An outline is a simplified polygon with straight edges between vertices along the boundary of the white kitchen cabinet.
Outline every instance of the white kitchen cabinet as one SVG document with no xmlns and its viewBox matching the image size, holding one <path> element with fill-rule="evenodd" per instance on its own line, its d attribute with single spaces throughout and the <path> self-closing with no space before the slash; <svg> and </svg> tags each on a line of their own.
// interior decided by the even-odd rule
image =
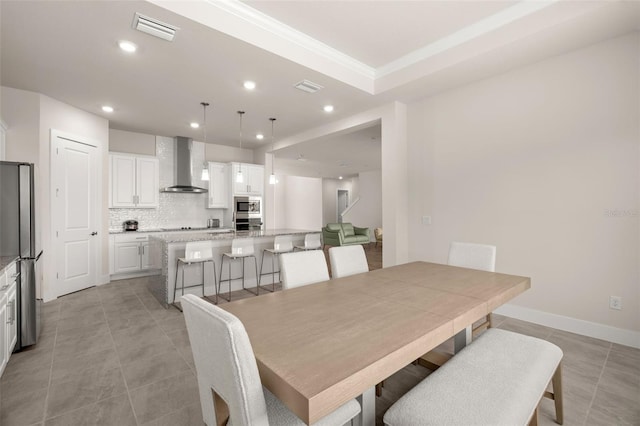
<svg viewBox="0 0 640 426">
<path fill-rule="evenodd" d="M 152 269 L 152 265 L 150 264 L 149 251 L 148 235 L 135 234 L 131 235 L 125 234 L 123 235 L 114 235 L 110 241 L 112 257 L 112 266 L 110 271 L 112 275 L 120 274 L 135 273 L 147 270 Z"/>
<path fill-rule="evenodd" d="M 7 349 L 7 328 L 3 326 L 0 329 L 0 375 L 3 373 L 8 361 L 9 355 L 10 353 Z M 7 320 L 7 297 L 6 292 L 0 292 L 0 324 L 6 324 Z"/>
<path fill-rule="evenodd" d="M 6 323 L 6 343 L 7 359 L 15 348 L 17 341 L 17 292 L 16 294 L 17 286 L 16 280 L 11 284 L 9 281 L 9 287 L 7 293 L 6 316 L 7 314 Z"/>
<path fill-rule="evenodd" d="M 109 208 L 157 208 L 159 203 L 159 162 L 156 157 L 144 156 L 139 156 L 124 154 L 110 154 L 110 169 Z"/>
<path fill-rule="evenodd" d="M 234 195 L 245 195 L 262 196 L 263 194 L 264 178 L 264 166 L 255 164 L 237 163 L 232 163 L 232 174 L 231 178 Z M 237 173 L 241 168 L 243 176 L 243 183 L 236 182 Z"/>
<path fill-rule="evenodd" d="M 17 282 L 19 278 L 17 271 L 17 262 L 12 262 L 4 268 L 4 276 L 0 281 L 0 290 L 3 294 L 2 296 L 5 300 L 5 319 L 0 323 L 4 329 L 4 344 L 7 360 L 15 347 L 17 342 L 17 314 L 18 310 L 17 303 Z"/>
<path fill-rule="evenodd" d="M 209 180 L 208 208 L 222 208 L 227 209 L 229 206 L 229 195 L 228 172 L 229 168 L 227 164 L 221 163 L 209 162 L 208 165 L 210 179 Z"/>
</svg>

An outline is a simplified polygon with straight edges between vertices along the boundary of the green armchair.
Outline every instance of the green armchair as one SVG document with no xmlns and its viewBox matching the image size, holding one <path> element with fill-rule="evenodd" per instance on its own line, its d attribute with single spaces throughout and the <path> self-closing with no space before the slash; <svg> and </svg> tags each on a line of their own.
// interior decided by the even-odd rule
<svg viewBox="0 0 640 426">
<path fill-rule="evenodd" d="M 370 243 L 370 235 L 369 228 L 363 228 L 355 227 L 350 223 L 329 223 L 324 227 L 322 228 L 323 240 L 323 245 L 338 246 L 360 244 L 365 244 Z"/>
</svg>

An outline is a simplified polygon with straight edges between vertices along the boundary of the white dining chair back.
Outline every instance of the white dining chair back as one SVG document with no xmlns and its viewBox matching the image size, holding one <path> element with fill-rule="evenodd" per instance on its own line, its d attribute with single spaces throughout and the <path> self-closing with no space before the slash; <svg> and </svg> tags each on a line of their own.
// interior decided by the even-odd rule
<svg viewBox="0 0 640 426">
<path fill-rule="evenodd" d="M 490 245 L 459 242 L 452 242 L 450 246 L 448 262 L 449 265 L 493 272 L 495 271 L 496 253 L 496 246 Z"/>
<path fill-rule="evenodd" d="M 181 300 L 183 306 L 186 324 L 194 360 L 204 423 L 209 426 L 223 425 L 223 418 L 216 418 L 216 404 L 224 402 L 228 406 L 229 423 L 235 426 L 305 426 L 304 422 L 295 415 L 276 397 L 262 386 L 255 357 L 249 338 L 242 322 L 232 314 L 193 295 L 186 295 Z M 353 398 L 317 422 L 318 424 L 329 425 L 343 425 L 358 415 L 361 410 L 358 402 Z"/>
<path fill-rule="evenodd" d="M 362 245 L 356 245 L 330 247 L 329 252 L 332 278 L 338 278 L 361 273 L 370 271 L 369 270 L 367 259 Z"/>
<path fill-rule="evenodd" d="M 496 252 L 496 246 L 492 245 L 481 244 L 460 242 L 452 242 L 450 246 L 448 262 L 449 265 L 491 272 L 495 272 Z M 492 328 L 492 313 L 488 313 L 481 321 L 475 323 L 472 327 L 472 335 L 476 335 L 485 328 Z"/>
<path fill-rule="evenodd" d="M 230 257 L 245 257 L 254 255 L 254 246 L 252 238 L 234 238 L 232 242 Z"/>
<path fill-rule="evenodd" d="M 300 246 L 296 246 L 295 248 L 301 250 L 317 250 L 322 248 L 321 235 L 320 233 L 310 233 L 305 235 L 304 241 L 304 245 Z"/>
<path fill-rule="evenodd" d="M 323 251 L 319 250 L 309 250 L 282 254 L 279 256 L 280 264 L 280 271 L 283 290 L 329 280 L 328 270 L 325 256 Z"/>
<path fill-rule="evenodd" d="M 191 295 L 186 295 L 181 299 L 196 369 L 203 417 L 206 424 L 212 426 L 217 424 L 213 392 L 225 401 L 229 409 L 230 417 L 235 425 L 268 425 L 267 409 L 258 371 L 251 345 L 243 325 L 237 317 L 203 300 Z"/>
</svg>

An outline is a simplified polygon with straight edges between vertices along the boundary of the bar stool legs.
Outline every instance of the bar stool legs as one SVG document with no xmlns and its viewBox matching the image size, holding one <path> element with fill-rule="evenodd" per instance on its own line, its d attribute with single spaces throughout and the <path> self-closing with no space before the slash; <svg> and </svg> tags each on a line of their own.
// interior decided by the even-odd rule
<svg viewBox="0 0 640 426">
<path fill-rule="evenodd" d="M 264 250 L 261 263 L 259 279 L 258 284 L 259 289 L 261 285 L 261 279 L 263 275 L 272 274 L 272 289 L 270 290 L 265 287 L 266 291 L 275 292 L 275 273 L 278 273 L 279 279 L 280 281 L 280 270 L 275 271 L 275 265 L 274 261 L 280 253 L 268 250 Z M 271 253 L 271 258 L 272 268 L 271 272 L 263 273 L 264 261 L 266 253 Z"/>
<path fill-rule="evenodd" d="M 191 261 L 185 258 L 178 258 L 176 262 L 176 272 L 174 286 L 173 305 L 182 312 L 182 310 L 177 303 L 176 297 L 178 286 L 178 277 L 181 268 L 182 270 L 182 277 L 181 294 L 183 297 L 185 288 L 202 287 L 202 297 L 206 296 L 204 286 L 206 281 L 205 268 L 205 263 L 210 262 L 212 263 L 214 288 L 216 291 L 216 305 L 218 302 L 218 284 L 216 281 L 216 268 L 215 261 L 212 259 L 202 260 L 198 259 Z M 194 264 L 196 263 L 200 263 L 202 267 L 202 272 L 203 282 L 189 286 L 185 286 L 185 266 Z"/>
<path fill-rule="evenodd" d="M 258 273 L 257 260 L 254 255 L 244 256 L 231 256 L 226 253 L 222 255 L 220 278 L 218 281 L 218 287 L 217 294 L 221 295 L 219 296 L 228 301 L 231 301 L 231 283 L 233 280 L 242 279 L 242 288 L 250 293 L 255 295 L 259 295 L 259 277 Z M 254 259 L 255 268 L 257 284 L 256 288 L 256 292 L 254 292 L 248 288 L 245 287 L 245 260 L 248 256 Z M 231 268 L 232 260 L 242 259 L 242 276 L 232 278 L 231 273 Z M 229 289 L 228 298 L 223 297 L 220 293 L 222 282 L 226 282 L 224 281 L 228 281 L 229 285 Z M 222 272 L 224 268 L 224 264 L 225 258 L 229 260 L 227 261 L 228 267 L 228 278 L 223 280 L 222 276 Z"/>
</svg>

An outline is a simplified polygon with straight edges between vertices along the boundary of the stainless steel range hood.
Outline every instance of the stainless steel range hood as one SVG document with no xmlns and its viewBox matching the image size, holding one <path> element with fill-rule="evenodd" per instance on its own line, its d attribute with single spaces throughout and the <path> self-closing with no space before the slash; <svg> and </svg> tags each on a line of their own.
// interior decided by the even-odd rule
<svg viewBox="0 0 640 426">
<path fill-rule="evenodd" d="M 197 187 L 192 184 L 193 175 L 192 168 L 193 168 L 191 154 L 193 142 L 191 138 L 183 137 L 175 137 L 175 145 L 174 168 L 176 185 L 168 187 L 162 189 L 161 192 L 184 193 L 205 193 L 209 191 L 204 188 Z"/>
</svg>

